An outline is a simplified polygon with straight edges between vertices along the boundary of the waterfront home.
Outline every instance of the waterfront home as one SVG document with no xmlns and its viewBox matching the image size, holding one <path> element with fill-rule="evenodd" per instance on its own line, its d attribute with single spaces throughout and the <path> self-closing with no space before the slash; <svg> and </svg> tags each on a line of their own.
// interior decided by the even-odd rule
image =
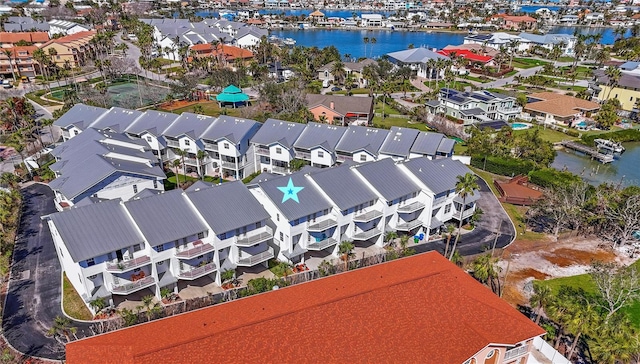
<svg viewBox="0 0 640 364">
<path fill-rule="evenodd" d="M 574 56 L 574 50 L 577 39 L 575 36 L 567 34 L 547 34 L 541 35 L 522 32 L 518 36 L 523 39 L 526 40 L 529 45 L 529 51 L 534 46 L 538 46 L 550 51 L 555 45 L 559 46 L 562 51 L 562 55 L 567 56 Z"/>
<path fill-rule="evenodd" d="M 230 45 L 227 45 L 220 43 L 216 45 L 209 43 L 199 43 L 189 47 L 189 57 L 188 61 L 191 62 L 195 59 L 200 58 L 208 58 L 210 63 L 220 62 L 224 65 L 230 67 L 235 67 L 239 62 L 243 64 L 248 65 L 254 58 L 254 54 L 250 50 Z"/>
<path fill-rule="evenodd" d="M 491 21 L 495 24 L 499 25 L 501 28 L 509 30 L 532 29 L 536 28 L 537 19 L 527 15 L 519 16 L 508 15 L 503 13 L 491 16 Z"/>
<path fill-rule="evenodd" d="M 367 80 L 363 77 L 362 72 L 363 68 L 369 65 L 375 64 L 377 61 L 370 59 L 366 59 L 358 62 L 343 62 L 344 67 L 343 68 L 347 76 L 351 75 L 353 82 L 357 84 L 359 88 L 367 88 Z M 335 62 L 331 62 L 318 69 L 318 77 L 320 81 L 323 81 L 323 84 L 332 84 L 335 82 L 335 78 L 333 74 L 333 67 Z"/>
<path fill-rule="evenodd" d="M 528 95 L 528 101 L 523 110 L 540 123 L 552 124 L 571 125 L 584 117 L 590 117 L 599 110 L 600 105 L 594 102 L 551 92 L 541 92 Z"/>
<path fill-rule="evenodd" d="M 306 100 L 307 106 L 310 112 L 314 115 L 314 119 L 321 122 L 345 126 L 352 125 L 370 125 L 373 117 L 373 97 L 327 95 L 313 94 L 306 94 Z"/>
<path fill-rule="evenodd" d="M 609 79 L 603 70 L 598 70 L 594 71 L 594 81 L 590 82 L 588 91 L 592 93 L 592 101 L 602 102 L 611 99 L 615 99 L 619 100 L 622 109 L 629 111 L 637 110 L 638 100 L 640 100 L 640 70 L 638 67 L 639 62 L 626 62 L 621 68 L 630 66 L 635 63 L 636 68 L 627 68 L 631 71 L 622 71 L 620 78 L 612 88 L 609 83 Z"/>
<path fill-rule="evenodd" d="M 467 126 L 481 122 L 485 122 L 493 120 L 509 120 L 518 117 L 522 111 L 522 107 L 518 106 L 514 97 L 484 90 L 480 91 L 463 92 L 451 89 L 443 88 L 438 95 L 438 99 L 428 101 L 425 105 L 432 113 L 448 115 L 461 120 Z"/>
<path fill-rule="evenodd" d="M 297 159 L 301 159 L 309 162 L 311 166 L 324 168 L 333 166 L 337 161 L 337 157 L 335 147 L 347 129 L 346 127 L 320 123 L 310 122 L 294 143 L 295 154 Z"/>
<path fill-rule="evenodd" d="M 491 47 L 498 49 L 502 47 L 509 47 L 510 42 L 515 41 L 519 41 L 516 51 L 521 52 L 527 50 L 529 47 L 529 42 L 519 36 L 502 32 L 495 32 L 497 33 L 485 34 L 475 34 L 469 35 L 464 38 L 464 44 L 476 44 L 480 46 Z"/>
<path fill-rule="evenodd" d="M 466 51 L 480 55 L 494 57 L 500 52 L 497 49 L 483 44 L 471 43 L 467 43 L 459 45 L 447 45 L 441 50 L 445 51 L 458 50 Z"/>
<path fill-rule="evenodd" d="M 166 177 L 156 157 L 151 151 L 146 142 L 139 140 L 132 140 L 123 134 L 89 128 L 77 136 L 59 145 L 51 151 L 56 161 L 49 167 L 55 174 L 56 178 L 49 183 L 49 187 L 54 191 L 55 196 L 54 200 L 56 208 L 60 211 L 73 205 L 86 198 L 93 199 L 113 199 L 120 198 L 126 201 L 144 189 L 163 190 L 163 181 Z"/>
<path fill-rule="evenodd" d="M 47 54 L 51 54 L 52 49 L 56 51 L 56 56 L 52 58 L 52 62 L 61 68 L 64 68 L 66 63 L 68 62 L 72 68 L 78 68 L 85 65 L 86 62 L 90 57 L 93 52 L 93 47 L 90 42 L 96 35 L 96 30 L 91 30 L 89 31 L 82 31 L 58 38 L 52 39 L 41 46 L 41 49 Z"/>
<path fill-rule="evenodd" d="M 429 60 L 450 59 L 447 57 L 425 48 L 420 47 L 396 52 L 388 53 L 389 60 L 393 63 L 399 66 L 408 66 L 415 71 L 418 77 L 427 78 L 435 78 L 436 70 L 428 67 Z M 444 70 L 440 70 L 440 74 L 444 75 Z"/>
<path fill-rule="evenodd" d="M 293 145 L 305 128 L 305 124 L 289 122 L 275 119 L 267 119 L 250 141 L 254 149 L 253 153 L 255 159 L 254 163 L 257 171 L 279 174 L 286 174 L 291 172 L 290 163 L 296 156 L 295 150 Z"/>
<path fill-rule="evenodd" d="M 360 19 L 361 17 L 360 25 L 363 27 L 382 27 L 383 25 L 383 19 L 384 21 L 383 15 L 379 14 L 361 14 Z"/>
<path fill-rule="evenodd" d="M 589 25 L 600 25 L 604 24 L 605 18 L 605 14 L 600 12 L 589 12 L 585 13 L 583 18 L 585 23 Z"/>
<path fill-rule="evenodd" d="M 453 56 L 454 56 L 466 59 L 471 67 L 481 69 L 485 66 L 491 66 L 495 65 L 494 60 L 493 62 L 494 57 L 488 55 L 484 55 L 473 52 L 469 50 L 450 47 L 449 49 L 445 49 L 438 51 L 438 53 L 451 58 Z M 460 67 L 455 71 L 462 75 L 468 71 L 464 67 Z"/>
<path fill-rule="evenodd" d="M 570 15 L 565 15 L 561 17 L 558 21 L 558 23 L 564 26 L 568 26 L 577 25 L 578 21 L 579 21 L 579 17 L 576 15 L 568 14 Z"/>
</svg>

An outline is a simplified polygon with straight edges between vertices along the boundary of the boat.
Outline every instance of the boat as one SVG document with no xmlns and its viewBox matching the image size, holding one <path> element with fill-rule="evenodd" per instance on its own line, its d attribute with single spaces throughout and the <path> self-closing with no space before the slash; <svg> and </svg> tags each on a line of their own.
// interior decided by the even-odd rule
<svg viewBox="0 0 640 364">
<path fill-rule="evenodd" d="M 621 143 L 606 139 L 595 139 L 594 141 L 598 149 L 601 149 L 614 153 L 622 154 L 625 150 Z"/>
<path fill-rule="evenodd" d="M 282 43 L 288 46 L 292 46 L 296 44 L 296 40 L 295 40 L 291 38 L 285 38 Z"/>
</svg>

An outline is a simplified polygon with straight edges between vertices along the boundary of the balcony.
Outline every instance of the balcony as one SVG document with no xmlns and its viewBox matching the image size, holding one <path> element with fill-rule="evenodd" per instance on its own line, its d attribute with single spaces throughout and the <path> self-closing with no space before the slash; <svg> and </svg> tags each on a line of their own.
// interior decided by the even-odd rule
<svg viewBox="0 0 640 364">
<path fill-rule="evenodd" d="M 65 139 L 65 140 L 70 138 L 70 132 L 67 130 L 63 130 L 62 133 L 63 139 Z"/>
<path fill-rule="evenodd" d="M 216 143 L 212 143 L 204 142 L 204 148 L 207 150 L 214 151 L 218 151 L 218 147 Z"/>
<path fill-rule="evenodd" d="M 339 242 L 335 239 L 331 238 L 328 238 L 323 240 L 311 243 L 308 244 L 307 249 L 310 250 L 318 251 L 323 250 L 338 243 Z"/>
<path fill-rule="evenodd" d="M 120 295 L 126 295 L 148 287 L 152 286 L 156 283 L 155 278 L 151 276 L 147 276 L 137 281 L 120 285 L 112 285 L 112 293 Z"/>
<path fill-rule="evenodd" d="M 222 160 L 221 163 L 222 167 L 225 168 L 235 170 L 236 168 L 236 163 L 232 161 Z M 241 162 L 243 161 L 238 161 L 237 168 L 238 169 L 239 169 L 243 168 L 246 163 Z"/>
<path fill-rule="evenodd" d="M 244 258 L 239 258 L 237 266 L 245 266 L 249 267 L 266 261 L 270 259 L 274 258 L 274 249 L 270 246 L 266 251 Z"/>
<path fill-rule="evenodd" d="M 215 263 L 211 262 L 199 267 L 194 268 L 189 270 L 182 271 L 178 274 L 178 278 L 188 280 L 193 280 L 216 271 L 217 267 L 216 267 Z"/>
<path fill-rule="evenodd" d="M 383 212 L 376 210 L 372 210 L 359 215 L 358 215 L 354 217 L 354 222 L 360 222 L 364 223 L 372 221 L 383 216 Z"/>
<path fill-rule="evenodd" d="M 441 204 L 447 201 L 448 199 L 448 197 L 447 196 L 443 196 L 438 198 L 433 201 L 433 207 L 439 206 Z"/>
<path fill-rule="evenodd" d="M 504 363 L 505 362 L 527 354 L 529 351 L 527 346 L 522 346 L 506 351 L 504 359 Z"/>
<path fill-rule="evenodd" d="M 307 226 L 307 231 L 314 232 L 322 232 L 337 226 L 337 221 L 330 218 L 326 218 L 314 223 L 309 223 L 308 228 Z"/>
<path fill-rule="evenodd" d="M 474 212 L 474 208 L 473 207 L 469 207 L 463 212 L 462 213 L 462 218 L 463 220 L 472 216 Z M 460 211 L 456 211 L 452 216 L 454 218 L 458 220 L 460 219 Z"/>
<path fill-rule="evenodd" d="M 523 110 L 519 107 L 499 107 L 498 106 L 497 111 L 504 114 L 517 113 L 521 112 Z"/>
<path fill-rule="evenodd" d="M 375 228 L 369 230 L 358 233 L 354 235 L 353 240 L 365 241 L 368 240 L 373 237 L 379 235 L 383 232 L 380 230 Z"/>
<path fill-rule="evenodd" d="M 337 162 L 340 162 L 353 161 L 353 156 L 344 155 L 340 154 L 338 154 L 337 157 Z"/>
<path fill-rule="evenodd" d="M 265 226 L 254 230 L 238 236 L 236 236 L 236 245 L 244 247 L 249 247 L 255 245 L 273 238 L 273 230 L 269 226 Z"/>
<path fill-rule="evenodd" d="M 257 155 L 270 156 L 270 152 L 268 148 L 263 148 L 255 146 L 255 152 Z"/>
<path fill-rule="evenodd" d="M 214 251 L 216 249 L 210 244 L 202 244 L 201 241 L 199 245 L 196 241 L 191 249 L 181 251 L 175 253 L 175 256 L 180 259 L 191 259 L 204 254 Z"/>
<path fill-rule="evenodd" d="M 297 151 L 296 149 L 295 153 L 295 157 L 299 159 L 307 160 L 311 160 L 311 153 L 309 152 Z"/>
<path fill-rule="evenodd" d="M 272 173 L 280 174 L 284 174 L 283 175 L 288 173 L 288 168 L 286 167 L 276 166 L 272 166 Z"/>
<path fill-rule="evenodd" d="M 133 269 L 138 268 L 151 263 L 151 258 L 145 255 L 134 259 L 117 262 L 106 262 L 106 268 L 107 272 L 114 273 L 119 273 L 129 271 Z"/>
<path fill-rule="evenodd" d="M 400 231 L 409 231 L 414 229 L 422 225 L 422 221 L 418 220 L 420 219 L 416 219 L 411 221 L 398 224 L 396 229 Z"/>
<path fill-rule="evenodd" d="M 420 210 L 424 208 L 425 204 L 417 201 L 410 204 L 398 207 L 398 213 L 412 213 Z"/>
<path fill-rule="evenodd" d="M 175 140 L 173 140 L 167 139 L 166 142 L 168 147 L 180 148 L 180 146 L 179 141 Z"/>
</svg>

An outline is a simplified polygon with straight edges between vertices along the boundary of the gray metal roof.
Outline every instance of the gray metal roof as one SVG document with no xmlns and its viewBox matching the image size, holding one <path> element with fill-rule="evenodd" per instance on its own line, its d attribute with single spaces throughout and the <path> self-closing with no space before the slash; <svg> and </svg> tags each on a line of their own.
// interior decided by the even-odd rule
<svg viewBox="0 0 640 364">
<path fill-rule="evenodd" d="M 203 180 L 198 180 L 186 189 L 185 190 L 186 192 L 190 192 L 197 191 L 202 189 L 211 188 L 215 186 L 215 184 L 202 181 Z"/>
<path fill-rule="evenodd" d="M 220 115 L 214 123 L 209 126 L 199 138 L 210 140 L 214 142 L 224 138 L 237 145 L 245 136 L 253 134 L 259 129 L 261 124 L 254 120 L 232 117 L 224 115 Z"/>
<path fill-rule="evenodd" d="M 311 122 L 307 124 L 304 130 L 294 144 L 294 147 L 309 150 L 319 146 L 321 146 L 328 151 L 334 151 L 337 144 L 347 129 L 346 127 Z"/>
<path fill-rule="evenodd" d="M 110 200 L 64 211 L 49 216 L 55 225 L 74 262 L 78 262 L 99 256 L 143 242 L 143 238 L 138 232 L 122 205 L 120 200 Z"/>
<path fill-rule="evenodd" d="M 367 163 L 358 166 L 352 167 L 366 179 L 373 188 L 377 191 L 388 201 L 392 201 L 401 197 L 420 191 L 420 187 L 416 184 L 407 176 L 399 168 L 392 159 L 386 158 L 375 162 Z"/>
<path fill-rule="evenodd" d="M 184 112 L 163 132 L 163 135 L 171 137 L 179 137 L 185 134 L 195 140 L 196 140 L 201 136 L 206 129 L 214 123 L 216 119 L 210 116 L 200 115 Z"/>
<path fill-rule="evenodd" d="M 280 144 L 287 148 L 292 148 L 293 145 L 305 128 L 305 124 L 289 122 L 270 118 L 266 120 L 251 140 L 251 143 L 263 145 L 270 145 L 276 143 Z"/>
<path fill-rule="evenodd" d="M 432 133 L 420 132 L 416 139 L 411 148 L 411 152 L 414 153 L 425 155 L 435 156 L 438 150 L 438 147 L 445 136 L 439 133 Z"/>
<path fill-rule="evenodd" d="M 450 59 L 447 57 L 442 55 L 425 48 L 420 47 L 386 54 L 391 58 L 400 62 L 409 64 L 412 63 L 425 63 L 431 59 L 437 60 L 438 59 Z"/>
<path fill-rule="evenodd" d="M 76 104 L 52 124 L 64 128 L 68 128 L 71 126 L 75 126 L 83 130 L 87 127 L 102 115 L 108 111 L 107 109 L 81 104 Z"/>
<path fill-rule="evenodd" d="M 222 184 L 212 188 L 207 188 L 187 193 L 187 196 L 209 225 L 213 230 L 215 234 L 220 234 L 262 221 L 271 218 L 267 212 L 241 181 L 237 181 Z"/>
<path fill-rule="evenodd" d="M 382 129 L 351 125 L 347 129 L 342 137 L 336 147 L 336 151 L 351 153 L 357 152 L 363 149 L 376 157 L 385 139 L 390 131 Z"/>
<path fill-rule="evenodd" d="M 341 210 L 345 210 L 373 200 L 378 200 L 377 196 L 355 173 L 349 166 L 340 166 L 321 170 L 310 175 L 311 177 L 322 190 Z M 349 185 L 349 189 L 344 187 Z"/>
<path fill-rule="evenodd" d="M 437 150 L 439 153 L 443 153 L 448 154 L 452 153 L 455 145 L 455 140 L 447 138 L 443 138 L 440 143 Z"/>
<path fill-rule="evenodd" d="M 411 148 L 419 133 L 419 130 L 393 126 L 390 131 L 389 134 L 380 148 L 380 153 L 396 156 L 405 157 L 405 158 L 409 156 Z"/>
<path fill-rule="evenodd" d="M 125 206 L 149 243 L 154 246 L 197 234 L 208 230 L 207 226 L 198 216 L 184 195 L 182 190 L 178 189 L 163 193 L 158 195 L 125 202 Z"/>
<path fill-rule="evenodd" d="M 432 191 L 436 195 L 448 191 L 454 190 L 457 182 L 457 176 L 471 172 L 469 168 L 459 161 L 448 158 L 433 160 L 429 160 L 426 158 L 417 158 L 403 163 L 404 166 Z"/>
<path fill-rule="evenodd" d="M 148 132 L 157 137 L 162 135 L 163 131 L 169 127 L 179 116 L 179 115 L 171 113 L 152 110 L 147 110 L 125 129 L 126 132 L 130 134 L 140 135 L 144 132 Z"/>
<path fill-rule="evenodd" d="M 304 170 L 296 173 L 278 178 L 270 179 L 258 184 L 273 203 L 283 214 L 286 218 L 290 221 L 327 209 L 331 209 L 332 205 L 330 201 L 325 198 L 305 175 Z M 290 179 L 295 187 L 304 187 L 297 194 L 299 203 L 291 199 L 282 202 L 284 194 L 277 187 L 284 187 L 288 185 Z"/>
<path fill-rule="evenodd" d="M 141 111 L 127 109 L 116 107 L 112 107 L 108 112 L 103 114 L 93 123 L 90 126 L 97 129 L 110 129 L 117 133 L 123 132 L 133 123 L 135 119 L 142 115 Z"/>
<path fill-rule="evenodd" d="M 468 115 L 482 115 L 486 113 L 483 109 L 479 108 L 472 108 L 470 109 L 461 109 L 460 112 L 461 114 Z"/>
</svg>

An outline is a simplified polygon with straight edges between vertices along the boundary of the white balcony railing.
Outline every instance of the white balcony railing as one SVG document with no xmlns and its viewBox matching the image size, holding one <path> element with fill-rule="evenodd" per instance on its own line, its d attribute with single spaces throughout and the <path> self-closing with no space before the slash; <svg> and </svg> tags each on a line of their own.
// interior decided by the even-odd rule
<svg viewBox="0 0 640 364">
<path fill-rule="evenodd" d="M 171 140 L 167 139 L 166 142 L 168 147 L 172 147 L 179 148 L 180 146 L 179 141 L 175 140 Z"/>
<path fill-rule="evenodd" d="M 182 259 L 191 259 L 198 256 L 211 252 L 215 250 L 214 246 L 210 244 L 195 244 L 192 248 L 185 250 L 181 251 L 177 251 L 175 254 L 177 258 Z"/>
<path fill-rule="evenodd" d="M 288 168 L 286 167 L 276 166 L 272 166 L 272 173 L 281 174 L 285 175 L 284 174 L 288 173 Z"/>
<path fill-rule="evenodd" d="M 296 158 L 306 160 L 311 160 L 311 154 L 310 152 L 296 151 L 295 150 L 295 154 Z"/>
<path fill-rule="evenodd" d="M 512 113 L 517 113 L 521 112 L 522 109 L 519 107 L 509 107 L 511 108 L 505 107 L 498 107 L 497 111 L 501 113 L 507 114 Z"/>
<path fill-rule="evenodd" d="M 338 154 L 337 157 L 337 162 L 353 161 L 353 156 L 344 155 L 340 154 Z"/>
<path fill-rule="evenodd" d="M 382 233 L 379 229 L 373 228 L 375 229 L 372 229 L 355 234 L 353 238 L 355 240 L 363 241 L 368 240 L 373 237 L 376 236 L 380 235 Z"/>
<path fill-rule="evenodd" d="M 239 258 L 238 263 L 239 266 L 246 266 L 250 267 L 268 260 L 274 258 L 274 250 L 271 246 L 267 250 L 257 254 L 249 256 L 250 257 Z"/>
<path fill-rule="evenodd" d="M 354 222 L 369 222 L 381 217 L 382 217 L 383 213 L 380 211 L 376 210 L 372 210 L 361 214 L 354 217 Z"/>
<path fill-rule="evenodd" d="M 425 204 L 421 202 L 417 201 L 403 206 L 398 206 L 398 212 L 401 213 L 412 213 L 424 208 Z"/>
<path fill-rule="evenodd" d="M 416 219 L 408 222 L 400 223 L 399 223 L 397 227 L 397 230 L 402 231 L 409 231 L 414 229 L 422 225 L 422 221 L 418 220 L 420 219 Z"/>
<path fill-rule="evenodd" d="M 327 248 L 330 246 L 337 244 L 339 242 L 335 239 L 331 238 L 328 238 L 323 240 L 314 242 L 308 244 L 307 249 L 310 250 L 319 251 Z"/>
<path fill-rule="evenodd" d="M 270 156 L 270 152 L 268 148 L 255 147 L 255 152 L 257 155 Z"/>
<path fill-rule="evenodd" d="M 213 143 L 210 143 L 204 142 L 204 147 L 206 150 L 217 151 L 218 151 L 218 147 L 217 144 Z"/>
<path fill-rule="evenodd" d="M 126 295 L 134 292 L 151 286 L 155 284 L 155 278 L 151 276 L 147 276 L 137 281 L 120 285 L 112 285 L 112 292 L 115 294 Z"/>
<path fill-rule="evenodd" d="M 211 262 L 199 267 L 188 270 L 181 271 L 178 275 L 178 278 L 183 279 L 191 280 L 199 278 L 207 274 L 214 272 L 217 268 L 215 263 Z"/>
<path fill-rule="evenodd" d="M 438 206 L 442 204 L 448 200 L 448 198 L 447 196 L 444 196 L 437 198 L 433 201 L 433 205 L 434 207 Z"/>
<path fill-rule="evenodd" d="M 511 360 L 523 355 L 527 354 L 529 351 L 527 346 L 522 346 L 506 351 L 504 359 L 505 363 L 509 360 Z"/>
<path fill-rule="evenodd" d="M 272 228 L 268 226 L 265 226 L 240 235 L 236 236 L 236 245 L 246 247 L 252 246 L 268 240 L 273 238 L 273 232 Z"/>
<path fill-rule="evenodd" d="M 221 164 L 223 168 L 232 169 L 236 170 L 236 163 L 232 161 L 221 160 Z M 237 167 L 238 169 L 243 168 L 246 163 L 241 160 L 239 160 L 237 164 Z"/>
<path fill-rule="evenodd" d="M 321 220 L 316 222 L 309 222 L 307 228 L 308 231 L 314 232 L 318 232 L 325 231 L 332 228 L 337 226 L 337 221 L 333 219 L 329 218 L 325 218 Z"/>
<path fill-rule="evenodd" d="M 109 272 L 114 272 L 118 273 L 120 272 L 124 272 L 140 267 L 151 263 L 151 258 L 145 255 L 134 259 L 112 262 L 106 262 L 106 270 Z"/>
</svg>

